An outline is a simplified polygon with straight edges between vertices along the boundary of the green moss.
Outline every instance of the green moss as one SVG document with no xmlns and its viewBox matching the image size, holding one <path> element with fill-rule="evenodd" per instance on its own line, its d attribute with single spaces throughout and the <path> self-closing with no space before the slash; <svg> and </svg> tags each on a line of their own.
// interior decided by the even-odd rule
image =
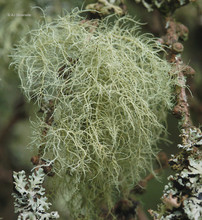
<svg viewBox="0 0 202 220">
<path fill-rule="evenodd" d="M 166 111 L 172 106 L 172 98 L 171 93 L 173 81 L 169 75 L 171 68 L 168 63 L 158 57 L 158 53 L 161 49 L 152 37 L 138 34 L 139 25 L 129 17 L 117 19 L 114 24 L 110 24 L 109 18 L 99 21 L 99 25 L 95 27 L 95 22 L 83 22 L 77 11 L 44 25 L 39 29 L 29 32 L 30 41 L 22 40 L 13 55 L 14 63 L 21 79 L 22 87 L 27 97 L 36 101 L 40 107 L 52 102 L 53 106 L 52 111 L 46 109 L 43 115 L 34 124 L 34 134 L 33 147 L 42 148 L 43 158 L 54 161 L 54 169 L 58 176 L 54 178 L 66 201 L 72 215 L 77 216 L 87 216 L 87 219 L 94 219 L 99 212 L 101 207 L 105 205 L 110 209 L 121 195 L 126 195 L 133 186 L 141 179 L 141 175 L 148 171 L 152 172 L 152 162 L 157 150 L 156 146 L 161 134 L 165 132 Z M 131 28 L 125 25 L 129 20 L 133 23 Z M 41 133 L 46 129 L 45 136 Z M 49 122 L 46 121 L 49 113 Z"/>
</svg>

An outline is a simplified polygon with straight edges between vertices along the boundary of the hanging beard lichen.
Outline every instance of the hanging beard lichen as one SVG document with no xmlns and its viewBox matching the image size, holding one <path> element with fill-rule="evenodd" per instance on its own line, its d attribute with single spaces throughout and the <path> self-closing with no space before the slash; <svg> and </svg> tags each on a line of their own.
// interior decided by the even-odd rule
<svg viewBox="0 0 202 220">
<path fill-rule="evenodd" d="M 161 49 L 152 37 L 144 35 L 140 36 L 137 34 L 138 24 L 128 17 L 118 19 L 112 24 L 106 19 L 99 21 L 97 26 L 93 21 L 83 21 L 78 12 L 74 12 L 51 23 L 46 23 L 36 30 L 30 32 L 28 40 L 22 40 L 13 55 L 14 63 L 21 79 L 21 86 L 29 100 L 34 99 L 44 111 L 43 116 L 39 116 L 34 125 L 34 135 L 33 146 L 40 149 L 43 158 L 54 161 L 54 171 L 58 174 L 53 178 L 57 184 L 56 188 L 61 189 L 68 208 L 73 216 L 86 216 L 86 219 L 98 219 L 100 208 L 105 204 L 110 210 L 121 193 L 126 193 L 141 179 L 141 175 L 148 171 L 152 171 L 152 161 L 156 153 L 156 144 L 165 128 L 166 112 L 172 105 L 171 89 L 174 83 L 169 74 L 170 68 L 169 64 L 158 57 L 158 53 Z M 131 28 L 123 24 L 129 21 L 133 23 Z"/>
</svg>

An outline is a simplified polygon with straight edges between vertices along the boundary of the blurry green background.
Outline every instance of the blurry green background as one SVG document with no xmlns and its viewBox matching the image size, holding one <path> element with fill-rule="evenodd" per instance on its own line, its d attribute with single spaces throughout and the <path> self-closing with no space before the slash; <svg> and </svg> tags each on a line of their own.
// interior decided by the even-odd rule
<svg viewBox="0 0 202 220">
<path fill-rule="evenodd" d="M 23 169 L 29 173 L 32 166 L 30 159 L 35 153 L 28 148 L 32 131 L 31 130 L 31 124 L 30 120 L 33 120 L 35 116 L 35 104 L 27 102 L 20 89 L 20 82 L 14 68 L 9 66 L 11 60 L 9 56 L 11 54 L 11 50 L 29 29 L 36 28 L 38 24 L 44 20 L 42 9 L 46 11 L 46 19 L 51 20 L 55 17 L 64 15 L 66 11 L 70 11 L 75 7 L 84 8 L 86 4 L 95 2 L 96 1 L 70 0 L 0 0 L 0 216 L 7 220 L 17 219 L 17 215 L 14 214 L 13 200 L 11 194 L 13 190 L 12 177 L 12 171 L 18 171 Z M 185 49 L 183 55 L 184 62 L 190 65 L 196 70 L 196 74 L 194 78 L 188 79 L 189 85 L 188 93 L 193 122 L 198 127 L 202 122 L 202 71 L 200 72 L 202 68 L 202 0 L 198 0 L 197 2 L 183 7 L 177 10 L 175 14 L 176 19 L 186 25 L 189 29 L 190 33 L 188 41 L 184 45 Z M 142 5 L 135 3 L 135 0 L 127 0 L 126 3 L 129 13 L 142 23 L 146 23 L 143 27 L 143 32 L 152 33 L 157 37 L 162 36 L 165 24 L 163 18 L 157 11 L 148 13 Z M 159 180 L 152 179 L 149 183 L 146 192 L 142 195 L 137 195 L 136 198 L 140 199 L 142 205 L 145 211 L 150 208 L 155 210 L 160 200 L 164 186 L 167 181 L 167 176 L 173 171 L 166 169 L 160 176 Z M 163 143 L 158 145 L 169 157 L 177 152 L 177 143 L 180 143 L 179 134 L 178 121 L 170 114 L 168 118 L 169 140 L 173 143 L 167 144 Z M 67 210 L 61 205 L 61 201 L 55 200 L 53 209 L 58 209 L 61 219 L 68 219 Z M 15 14 L 23 14 L 26 16 L 18 16 Z"/>
</svg>

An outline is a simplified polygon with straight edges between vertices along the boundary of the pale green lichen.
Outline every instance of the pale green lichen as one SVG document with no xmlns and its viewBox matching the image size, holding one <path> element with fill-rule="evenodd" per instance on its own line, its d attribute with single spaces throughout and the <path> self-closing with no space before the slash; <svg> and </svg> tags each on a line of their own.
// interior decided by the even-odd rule
<svg viewBox="0 0 202 220">
<path fill-rule="evenodd" d="M 44 196 L 45 192 L 45 190 L 42 185 L 44 180 L 45 174 L 43 173 L 43 169 L 40 168 L 30 175 L 28 181 L 25 174 L 25 171 L 23 170 L 19 172 L 14 172 L 13 174 L 15 189 L 16 192 L 12 194 L 15 200 L 15 213 L 18 213 L 18 220 L 24 220 L 28 219 L 37 220 L 49 220 L 58 219 L 59 217 L 58 213 L 56 212 L 47 213 L 47 211 L 50 207 L 52 203 L 47 202 L 47 197 Z"/>
<path fill-rule="evenodd" d="M 140 3 L 140 1 L 143 5 L 149 12 L 154 10 L 155 9 L 159 10 L 161 13 L 166 14 L 171 14 L 177 9 L 183 6 L 188 4 L 189 3 L 194 2 L 194 0 L 135 0 L 136 3 Z"/>
<path fill-rule="evenodd" d="M 86 6 L 87 11 L 88 10 L 91 10 L 91 13 L 97 14 L 102 17 L 103 17 L 107 16 L 111 14 L 124 15 L 125 12 L 124 11 L 121 7 L 119 7 L 123 2 L 119 0 L 120 1 L 114 1 L 102 0 L 98 0 L 96 3 L 90 4 Z"/>
<path fill-rule="evenodd" d="M 201 154 L 202 138 L 202 133 L 200 129 L 194 127 L 186 130 L 183 129 L 182 132 L 183 143 L 177 146 L 183 150 L 177 155 L 171 157 L 170 164 L 173 169 L 178 171 L 174 176 L 169 176 L 169 183 L 165 186 L 164 190 L 164 194 L 162 198 L 164 204 L 159 205 L 157 211 L 150 210 L 151 215 L 152 215 L 154 220 L 178 220 L 184 219 L 197 220 L 201 220 L 202 214 L 202 187 L 201 189 L 202 181 L 202 163 L 201 159 L 202 153 Z"/>
<path fill-rule="evenodd" d="M 40 28 L 29 33 L 29 40 L 22 39 L 13 56 L 15 66 L 20 76 L 22 88 L 29 100 L 34 99 L 45 112 L 33 123 L 34 129 L 34 138 L 32 146 L 40 149 L 43 159 L 54 160 L 54 170 L 60 177 L 53 177 L 58 185 L 57 188 L 61 190 L 67 203 L 67 207 L 73 216 L 84 216 L 88 219 L 95 219 L 103 205 L 107 205 L 110 210 L 119 196 L 127 194 L 133 186 L 141 179 L 141 175 L 148 171 L 152 171 L 152 161 L 156 154 L 156 144 L 160 139 L 160 135 L 165 132 L 166 111 L 172 106 L 172 97 L 171 93 L 174 82 L 169 74 L 171 68 L 169 64 L 158 57 L 158 52 L 162 50 L 153 37 L 138 34 L 139 25 L 129 17 L 119 18 L 112 24 L 109 17 L 101 21 L 85 21 L 79 16 L 79 12 L 75 11 L 53 22 L 44 24 Z M 127 25 L 129 21 L 133 24 Z"/>
</svg>

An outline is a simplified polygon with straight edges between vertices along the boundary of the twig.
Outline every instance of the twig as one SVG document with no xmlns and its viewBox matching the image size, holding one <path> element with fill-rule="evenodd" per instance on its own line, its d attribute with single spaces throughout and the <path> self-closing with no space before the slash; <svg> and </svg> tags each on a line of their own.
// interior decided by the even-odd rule
<svg viewBox="0 0 202 220">
<path fill-rule="evenodd" d="M 202 135 L 201 130 L 193 126 L 190 115 L 186 92 L 186 75 L 194 75 L 194 70 L 190 67 L 184 65 L 181 58 L 181 54 L 183 51 L 183 45 L 178 41 L 182 40 L 186 40 L 188 33 L 188 29 L 183 25 L 174 21 L 172 17 L 168 17 L 166 21 L 166 34 L 162 39 L 162 41 L 167 47 L 168 54 L 167 59 L 177 71 L 178 84 L 176 87 L 176 99 L 177 103 L 173 110 L 173 114 L 180 119 L 179 124 L 181 127 L 182 144 L 177 146 L 183 150 L 178 154 L 173 156 L 169 163 L 172 169 L 176 171 L 175 176 L 170 176 L 168 185 L 164 188 L 164 193 L 162 200 L 164 204 L 160 206 L 157 212 L 150 210 L 149 211 L 155 220 L 166 219 L 191 219 L 198 220 L 202 214 L 200 204 L 200 200 L 199 196 L 201 192 L 201 187 L 200 183 L 202 178 L 200 170 L 201 167 L 200 162 L 202 156 L 200 149 L 202 145 Z"/>
<path fill-rule="evenodd" d="M 173 109 L 173 114 L 178 118 L 182 119 L 182 128 L 187 128 L 193 125 L 192 124 L 190 117 L 189 109 L 189 105 L 187 101 L 186 88 L 186 80 L 185 75 L 192 75 L 196 72 L 189 66 L 184 65 L 182 60 L 181 57 L 181 52 L 182 54 L 184 48 L 182 44 L 178 41 L 181 40 L 186 40 L 188 35 L 188 29 L 182 24 L 175 22 L 172 17 L 168 17 L 166 20 L 167 31 L 165 36 L 162 37 L 162 43 L 163 43 L 169 48 L 167 49 L 168 53 L 167 58 L 170 63 L 173 64 L 175 70 L 176 69 L 178 73 L 178 84 L 176 87 L 176 91 L 177 103 L 175 107 Z"/>
<path fill-rule="evenodd" d="M 137 184 L 131 192 L 133 193 L 140 194 L 144 193 L 146 189 L 147 185 L 148 182 L 154 178 L 155 178 L 155 176 L 159 174 L 165 169 L 168 167 L 168 160 L 167 156 L 164 152 L 160 152 L 158 155 L 158 161 L 160 164 L 159 163 L 160 167 L 161 168 L 156 169 L 152 172 L 154 172 L 153 174 L 151 173 L 148 175 Z"/>
</svg>

